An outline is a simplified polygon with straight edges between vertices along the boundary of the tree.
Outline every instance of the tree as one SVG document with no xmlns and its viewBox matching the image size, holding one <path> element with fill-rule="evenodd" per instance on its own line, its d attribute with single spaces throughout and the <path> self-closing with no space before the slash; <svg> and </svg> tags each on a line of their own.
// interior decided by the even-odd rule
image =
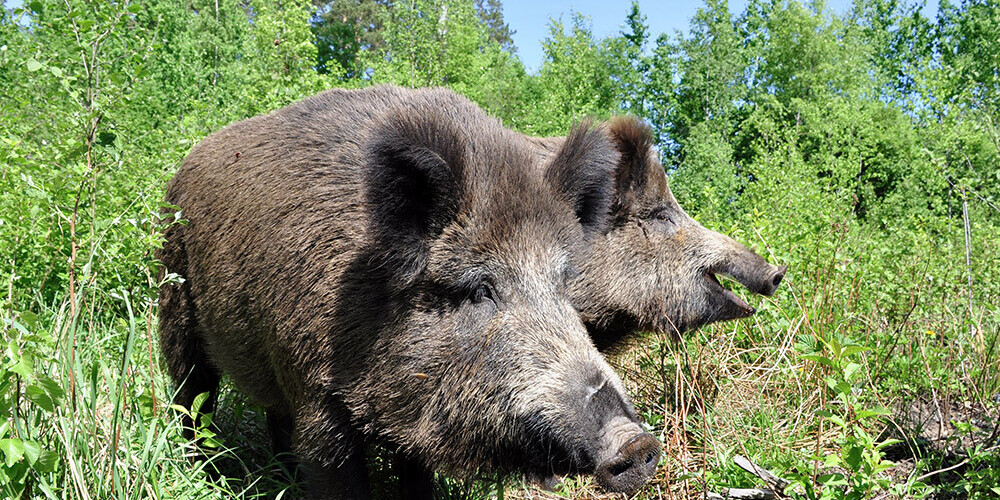
<svg viewBox="0 0 1000 500">
<path fill-rule="evenodd" d="M 542 42 L 545 58 L 537 76 L 530 84 L 531 106 L 526 111 L 523 130 L 534 135 L 564 135 L 573 122 L 588 115 L 606 116 L 618 108 L 616 82 L 612 81 L 613 56 L 607 44 L 594 38 L 588 18 L 577 12 L 572 12 L 570 30 L 559 20 L 550 20 L 549 37 Z"/>
<path fill-rule="evenodd" d="M 608 40 L 608 48 L 614 54 L 611 59 L 615 64 L 611 77 L 617 82 L 620 90 L 619 105 L 622 110 L 638 116 L 648 116 L 647 104 L 649 89 L 650 61 L 644 53 L 649 34 L 649 28 L 645 21 L 646 17 L 641 13 L 638 2 L 633 1 L 626 19 L 625 28 L 619 35 Z"/>
<path fill-rule="evenodd" d="M 748 179 L 745 173 L 740 173 L 741 163 L 734 157 L 736 132 L 742 119 L 742 108 L 747 103 L 752 82 L 745 80 L 753 55 L 747 52 L 725 0 L 711 0 L 693 17 L 689 36 L 680 36 L 675 42 L 665 35 L 658 38 L 651 62 L 650 110 L 652 121 L 666 144 L 665 163 L 676 169 L 675 195 L 691 206 L 710 207 L 731 210 L 732 204 L 724 201 L 736 199 Z"/>
<path fill-rule="evenodd" d="M 476 0 L 475 6 L 477 15 L 480 21 L 486 28 L 489 39 L 496 43 L 504 50 L 512 54 L 516 53 L 516 48 L 513 43 L 512 36 L 516 31 L 510 29 L 509 25 L 504 21 L 502 8 L 502 4 L 500 0 Z"/>
<path fill-rule="evenodd" d="M 1000 199 L 1000 54 L 1000 27 L 993 23 L 1000 22 L 1000 4 L 985 0 L 965 0 L 958 7 L 942 1 L 933 31 L 936 51 L 917 72 L 924 106 L 914 110 L 927 124 L 928 150 L 949 180 L 967 197 L 971 193 L 995 207 Z M 1000 220 L 1000 211 L 989 210 L 989 216 Z"/>
<path fill-rule="evenodd" d="M 317 50 L 317 70 L 321 73 L 330 73 L 347 78 L 359 77 L 363 69 L 360 62 L 360 53 L 380 50 L 384 42 L 383 35 L 383 20 L 391 4 L 390 0 L 334 0 L 322 1 L 318 0 L 311 24 Z M 340 69 L 344 74 L 337 74 L 332 70 Z M 337 63 L 331 68 L 331 62 Z"/>
<path fill-rule="evenodd" d="M 309 25 L 312 12 L 310 0 L 249 0 L 253 16 L 249 38 L 253 47 L 247 47 L 242 56 L 246 61 L 239 61 L 245 68 L 244 78 L 238 88 L 237 98 L 239 102 L 245 103 L 251 116 L 273 110 L 324 89 L 323 80 L 314 69 L 317 51 Z M 342 73 L 334 61 L 328 61 L 326 68 L 334 74 Z"/>
</svg>

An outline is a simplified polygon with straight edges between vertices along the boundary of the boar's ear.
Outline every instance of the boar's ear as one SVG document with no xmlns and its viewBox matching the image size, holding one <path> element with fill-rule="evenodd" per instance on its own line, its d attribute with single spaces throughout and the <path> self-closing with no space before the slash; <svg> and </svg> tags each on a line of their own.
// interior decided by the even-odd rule
<svg viewBox="0 0 1000 500">
<path fill-rule="evenodd" d="M 653 133 L 649 126 L 636 117 L 628 116 L 617 116 L 608 121 L 608 130 L 616 149 L 621 155 L 620 161 L 615 170 L 615 195 L 612 210 L 616 217 L 623 216 L 634 210 L 640 198 L 645 192 L 650 176 L 650 162 L 654 160 L 653 141 Z"/>
<path fill-rule="evenodd" d="M 614 191 L 613 170 L 619 159 L 619 155 L 604 129 L 593 126 L 592 121 L 586 120 L 573 127 L 560 148 L 551 161 L 545 172 L 546 181 L 555 189 L 556 193 L 570 204 L 586 233 L 601 232 L 606 227 Z"/>
<path fill-rule="evenodd" d="M 376 249 L 391 267 L 392 271 L 400 273 L 406 279 L 423 270 L 429 244 L 457 215 L 462 197 L 465 146 L 462 135 L 450 122 L 438 117 L 405 112 L 391 115 L 375 128 L 367 147 L 368 163 L 365 168 L 366 202 L 369 208 Z"/>
</svg>

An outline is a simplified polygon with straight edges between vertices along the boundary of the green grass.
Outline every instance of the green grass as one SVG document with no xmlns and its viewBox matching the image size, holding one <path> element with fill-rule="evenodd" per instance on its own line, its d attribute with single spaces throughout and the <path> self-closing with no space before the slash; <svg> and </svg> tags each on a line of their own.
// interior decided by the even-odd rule
<svg viewBox="0 0 1000 500">
<path fill-rule="evenodd" d="M 3 470 L 3 496 L 11 498 L 79 498 L 83 499 L 194 498 L 273 498 L 284 491 L 297 492 L 296 484 L 272 479 L 281 475 L 280 462 L 271 457 L 257 413 L 236 393 L 226 392 L 216 427 L 226 434 L 222 448 L 206 450 L 207 459 L 196 459 L 202 453 L 181 436 L 180 413 L 168 407 L 172 391 L 159 367 L 155 325 L 148 322 L 151 315 L 148 302 L 141 310 L 134 310 L 127 296 L 83 299 L 82 315 L 101 306 L 88 307 L 88 301 L 121 301 L 126 315 L 104 322 L 98 314 L 73 318 L 65 305 L 45 311 L 26 326 L 21 318 L 4 318 L 7 325 L 14 325 L 4 333 L 8 344 L 8 361 L 17 358 L 32 365 L 28 376 L 16 375 L 5 388 L 7 396 L 14 398 L 10 416 L 17 430 L 10 435 L 36 444 L 52 456 L 50 465 L 25 457 L 12 464 L 8 454 Z M 39 396 L 31 398 L 32 388 L 52 379 L 59 388 L 46 393 L 52 404 L 38 404 Z"/>
<path fill-rule="evenodd" d="M 903 315 L 870 297 L 878 292 L 864 276 L 880 269 L 855 255 L 840 255 L 866 243 L 852 240 L 869 236 L 850 234 L 830 248 L 834 255 L 820 256 L 816 262 L 831 262 L 830 266 L 790 272 L 776 298 L 763 300 L 758 315 L 746 321 L 711 326 L 687 338 L 682 346 L 663 338 L 648 338 L 617 359 L 647 420 L 658 423 L 669 457 L 660 477 L 680 497 L 732 487 L 761 487 L 761 481 L 732 464 L 732 456 L 740 454 L 794 482 L 788 492 L 805 498 L 868 498 L 882 493 L 914 498 L 933 493 L 945 497 L 960 488 L 964 497 L 987 498 L 994 496 L 1000 457 L 997 453 L 998 379 L 1000 360 L 995 346 L 1000 338 L 1000 308 L 986 304 L 961 318 L 963 290 L 922 290 L 920 281 L 910 283 L 916 288 Z M 906 417 L 914 402 L 923 400 L 947 408 L 968 408 L 941 417 L 951 446 L 926 442 L 926 431 Z M 966 483 L 936 471 L 959 462 L 968 458 L 967 473 L 976 479 Z M 913 261 L 931 258 L 917 253 Z M 840 263 L 858 261 L 865 267 Z"/>
<path fill-rule="evenodd" d="M 998 416 L 1000 310 L 985 306 L 969 318 L 955 319 L 962 302 L 927 303 L 921 298 L 894 321 L 877 301 L 866 301 L 864 280 L 844 280 L 845 270 L 832 268 L 812 275 L 791 273 L 776 298 L 761 301 L 758 315 L 745 321 L 715 325 L 688 336 L 683 343 L 649 334 L 612 360 L 627 382 L 641 414 L 666 445 L 660 472 L 642 498 L 685 498 L 730 487 L 760 487 L 760 481 L 733 465 L 732 456 L 743 455 L 796 483 L 789 491 L 801 497 L 844 498 L 836 473 L 856 487 L 865 484 L 870 496 L 880 492 L 915 498 L 930 493 L 986 498 L 996 493 L 998 460 L 996 436 L 986 432 Z M 3 313 L 5 352 L 2 389 L 4 418 L 0 480 L 4 497 L 14 498 L 297 498 L 302 487 L 271 453 L 261 411 L 234 390 L 224 389 L 213 422 L 221 446 L 199 450 L 181 436 L 179 413 L 168 406 L 172 389 L 160 368 L 152 297 L 147 293 L 108 292 L 85 286 L 76 290 L 74 308 L 65 296 L 31 312 Z M 920 430 L 898 418 L 915 398 L 951 408 L 975 408 L 943 420 L 951 440 L 950 448 L 920 441 Z M 543 493 L 516 482 L 507 484 L 506 497 L 556 496 L 599 497 L 592 480 L 582 478 L 566 482 L 557 493 Z M 446 498 L 482 498 L 498 495 L 493 483 L 463 483 L 440 478 L 439 493 Z M 890 438 L 912 439 L 908 445 L 899 445 L 884 470 L 864 469 L 885 459 L 878 445 Z M 392 496 L 391 471 L 377 457 L 372 465 L 381 496 Z M 921 476 L 958 464 L 961 474 L 939 472 L 918 481 Z M 864 415 L 867 409 L 888 409 L 888 414 Z M 833 345 L 858 345 L 836 354 Z"/>
</svg>

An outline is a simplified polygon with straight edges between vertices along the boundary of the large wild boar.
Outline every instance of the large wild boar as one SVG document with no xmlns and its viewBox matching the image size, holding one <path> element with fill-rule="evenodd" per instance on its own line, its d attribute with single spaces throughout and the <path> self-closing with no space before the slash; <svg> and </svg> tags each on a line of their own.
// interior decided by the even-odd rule
<svg viewBox="0 0 1000 500">
<path fill-rule="evenodd" d="M 275 446 L 290 445 L 303 468 L 311 498 L 365 498 L 369 496 L 364 450 L 370 441 L 399 452 L 402 490 L 409 497 L 430 496 L 429 469 L 456 475 L 521 473 L 533 477 L 590 472 L 607 491 L 633 492 L 644 484 L 655 470 L 660 450 L 658 441 L 643 430 L 620 381 L 593 344 L 567 294 L 574 250 L 584 247 L 587 235 L 600 232 L 613 196 L 612 171 L 620 156 L 607 134 L 587 126 L 576 127 L 543 164 L 527 137 L 507 130 L 467 100 L 448 91 L 377 87 L 364 90 L 330 90 L 268 115 L 238 122 L 208 137 L 193 149 L 168 186 L 166 201 L 181 208 L 186 224 L 169 226 L 158 259 L 185 281 L 165 285 L 160 296 L 161 347 L 170 376 L 179 386 L 178 403 L 189 406 L 197 393 L 215 393 L 221 374 L 265 407 Z"/>
<path fill-rule="evenodd" d="M 756 310 L 721 284 L 715 275 L 722 274 L 732 277 L 753 292 L 771 296 L 783 278 L 787 268 L 773 266 L 743 245 L 722 234 L 706 229 L 685 213 L 671 193 L 664 168 L 658 160 L 651 129 L 635 117 L 620 116 L 610 120 L 602 129 L 610 138 L 621 156 L 615 171 L 615 193 L 609 221 L 602 232 L 595 236 L 578 264 L 579 272 L 571 282 L 570 294 L 598 348 L 602 350 L 612 349 L 636 331 L 654 331 L 676 335 L 709 323 L 752 315 Z M 564 137 L 529 138 L 543 161 L 556 155 L 566 142 Z"/>
</svg>

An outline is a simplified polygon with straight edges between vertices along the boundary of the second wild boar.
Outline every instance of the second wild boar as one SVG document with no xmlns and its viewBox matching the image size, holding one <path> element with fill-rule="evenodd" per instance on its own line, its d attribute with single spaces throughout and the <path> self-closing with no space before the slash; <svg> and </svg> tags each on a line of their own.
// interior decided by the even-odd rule
<svg viewBox="0 0 1000 500">
<path fill-rule="evenodd" d="M 756 310 L 719 282 L 716 275 L 730 276 L 756 294 L 772 295 L 785 275 L 786 267 L 772 265 L 740 243 L 725 235 L 706 229 L 685 212 L 671 193 L 664 168 L 658 160 L 651 129 L 635 117 L 620 116 L 611 119 L 601 127 L 621 155 L 614 172 L 615 192 L 609 219 L 603 231 L 595 235 L 591 243 L 581 248 L 577 275 L 570 285 L 570 294 L 598 348 L 602 350 L 612 349 L 636 331 L 652 331 L 677 335 L 713 322 L 751 316 Z M 550 158 L 564 146 L 565 137 L 529 138 L 541 158 Z"/>
</svg>

